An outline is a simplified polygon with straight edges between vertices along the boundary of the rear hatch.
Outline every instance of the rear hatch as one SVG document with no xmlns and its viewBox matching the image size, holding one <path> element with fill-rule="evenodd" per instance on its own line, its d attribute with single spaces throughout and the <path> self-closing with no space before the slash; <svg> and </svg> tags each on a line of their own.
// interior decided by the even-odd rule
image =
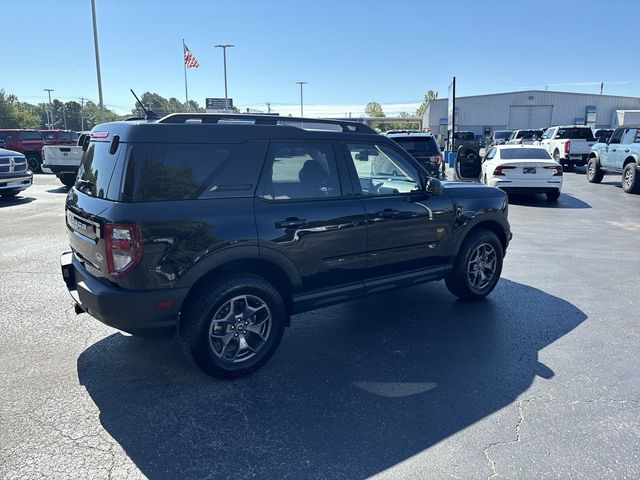
<svg viewBox="0 0 640 480">
<path fill-rule="evenodd" d="M 544 181 L 549 181 L 561 171 L 561 167 L 554 162 L 550 161 L 532 161 L 505 162 L 500 164 L 504 180 L 519 181 L 529 181 L 533 182 Z"/>
<path fill-rule="evenodd" d="M 120 178 L 113 172 L 120 167 L 123 148 L 118 148 L 115 154 L 109 153 L 111 138 L 104 141 L 92 140 L 82 158 L 75 186 L 70 190 L 66 202 L 66 224 L 70 246 L 79 261 L 83 264 L 90 274 L 96 277 L 108 277 L 104 233 L 105 224 L 109 222 L 109 211 L 115 206 L 118 195 L 119 185 L 111 185 L 111 178 Z"/>
</svg>

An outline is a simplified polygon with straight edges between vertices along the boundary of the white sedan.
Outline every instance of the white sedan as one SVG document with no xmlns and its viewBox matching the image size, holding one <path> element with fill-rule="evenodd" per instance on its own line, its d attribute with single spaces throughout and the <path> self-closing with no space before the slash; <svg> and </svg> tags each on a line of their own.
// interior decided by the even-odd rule
<svg viewBox="0 0 640 480">
<path fill-rule="evenodd" d="M 482 163 L 481 180 L 485 184 L 499 188 L 509 193 L 534 194 L 544 193 L 549 201 L 557 201 L 560 195 L 563 179 L 563 173 L 562 166 L 553 160 L 549 154 L 544 148 L 528 145 L 499 145 L 491 148 L 485 156 Z"/>
</svg>

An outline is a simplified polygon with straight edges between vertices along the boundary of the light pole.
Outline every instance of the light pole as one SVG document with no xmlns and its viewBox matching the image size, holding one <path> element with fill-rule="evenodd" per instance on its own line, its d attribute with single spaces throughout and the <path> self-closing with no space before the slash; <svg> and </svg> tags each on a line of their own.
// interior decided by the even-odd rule
<svg viewBox="0 0 640 480">
<path fill-rule="evenodd" d="M 225 112 L 228 112 L 228 101 L 227 84 L 227 80 L 226 57 L 226 49 L 235 46 L 231 44 L 219 44 L 214 46 L 217 48 L 222 48 L 223 50 L 224 75 L 225 95 Z"/>
<path fill-rule="evenodd" d="M 96 64 L 97 76 L 99 98 L 100 118 L 100 123 L 104 122 L 104 109 L 102 89 L 100 66 L 99 54 L 98 39 L 96 17 L 95 0 L 91 0 L 92 10 L 93 29 L 94 39 L 94 44 Z"/>
<path fill-rule="evenodd" d="M 53 111 L 51 97 L 51 92 L 55 90 L 53 89 L 42 89 L 47 92 L 48 92 L 49 105 L 50 117 L 50 122 L 48 127 L 50 131 L 53 127 Z"/>
<path fill-rule="evenodd" d="M 305 81 L 297 81 L 299 82 L 295 82 L 300 85 L 300 116 L 303 117 L 303 85 L 309 83 Z"/>
</svg>

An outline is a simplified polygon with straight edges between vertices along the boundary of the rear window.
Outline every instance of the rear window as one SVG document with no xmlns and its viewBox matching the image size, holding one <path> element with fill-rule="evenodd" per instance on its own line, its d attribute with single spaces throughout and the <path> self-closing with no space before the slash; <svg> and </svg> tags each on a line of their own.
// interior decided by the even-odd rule
<svg viewBox="0 0 640 480">
<path fill-rule="evenodd" d="M 544 160 L 548 160 L 551 158 L 549 154 L 545 149 L 539 148 L 506 148 L 500 150 L 500 158 L 506 160 L 525 159 L 530 160 L 535 159 Z"/>
<path fill-rule="evenodd" d="M 543 131 L 541 130 L 522 130 L 520 131 L 519 131 L 516 138 L 525 138 L 523 139 L 533 138 L 534 136 L 538 137 L 542 137 Z"/>
<path fill-rule="evenodd" d="M 475 140 L 475 136 L 473 132 L 457 132 L 453 135 L 455 139 L 464 140 Z"/>
<path fill-rule="evenodd" d="M 560 128 L 557 133 L 555 138 L 560 139 L 575 139 L 594 140 L 593 133 L 591 128 L 577 128 Z"/>
<path fill-rule="evenodd" d="M 140 202 L 182 200 L 205 198 L 247 197 L 253 195 L 268 144 L 264 141 L 251 141 L 241 144 L 136 144 L 129 148 L 121 200 L 127 202 Z"/>
<path fill-rule="evenodd" d="M 22 140 L 43 140 L 42 136 L 39 131 L 20 131 L 19 134 L 19 138 Z"/>
<path fill-rule="evenodd" d="M 91 142 L 83 155 L 79 169 L 75 186 L 77 190 L 91 196 L 102 198 L 107 198 L 108 187 L 116 164 L 117 154 L 110 154 L 109 150 L 111 142 Z"/>
<path fill-rule="evenodd" d="M 413 155 L 424 156 L 424 155 L 431 156 L 435 156 L 439 153 L 437 145 L 433 137 L 414 138 L 408 137 L 410 138 L 392 138 L 396 142 L 409 153 Z"/>
</svg>

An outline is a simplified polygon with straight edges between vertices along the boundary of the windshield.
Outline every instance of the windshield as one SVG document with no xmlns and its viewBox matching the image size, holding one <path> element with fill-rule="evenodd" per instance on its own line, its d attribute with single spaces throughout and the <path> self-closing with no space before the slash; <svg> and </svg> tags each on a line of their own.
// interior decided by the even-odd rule
<svg viewBox="0 0 640 480">
<path fill-rule="evenodd" d="M 455 139 L 464 140 L 475 140 L 475 135 L 471 132 L 457 132 L 453 135 Z"/>
<path fill-rule="evenodd" d="M 551 158 L 549 154 L 545 149 L 541 148 L 507 148 L 500 150 L 500 158 L 506 160 L 525 159 L 529 160 L 530 159 L 549 160 Z"/>
<path fill-rule="evenodd" d="M 509 138 L 512 132 L 510 131 L 496 131 L 494 134 L 494 138 L 497 139 L 505 139 Z"/>
<path fill-rule="evenodd" d="M 518 132 L 517 138 L 525 138 L 523 139 L 533 138 L 534 136 L 538 137 L 542 137 L 543 131 L 541 130 L 522 130 Z"/>
</svg>

